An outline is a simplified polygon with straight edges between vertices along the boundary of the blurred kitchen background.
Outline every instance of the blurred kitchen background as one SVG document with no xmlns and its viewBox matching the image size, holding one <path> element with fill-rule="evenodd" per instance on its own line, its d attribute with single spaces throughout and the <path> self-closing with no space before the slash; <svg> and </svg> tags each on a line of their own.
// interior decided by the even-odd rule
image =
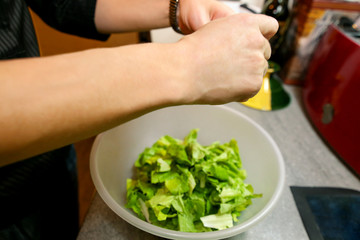
<svg viewBox="0 0 360 240">
<path fill-rule="evenodd" d="M 360 145 L 356 135 L 360 135 L 360 115 L 354 106 L 359 104 L 356 91 L 360 89 L 360 0 L 346 0 L 253 0 L 236 1 L 223 1 L 239 12 L 250 12 L 268 14 L 278 19 L 280 27 L 279 32 L 271 41 L 273 52 L 271 60 L 279 65 L 280 69 L 277 73 L 277 80 L 283 85 L 295 85 L 304 88 L 304 106 L 314 127 L 319 134 L 349 166 L 355 173 L 360 174 L 360 162 L 355 154 Z M 170 29 L 165 29 L 142 33 L 135 32 L 114 34 L 105 42 L 82 38 L 59 32 L 46 25 L 36 14 L 32 13 L 40 46 L 41 55 L 46 56 L 94 48 L 119 46 L 147 41 L 161 42 L 166 41 L 175 41 L 182 36 L 175 33 Z M 95 192 L 89 171 L 89 156 L 94 137 L 74 144 L 78 154 L 80 215 L 80 224 L 82 223 Z"/>
</svg>

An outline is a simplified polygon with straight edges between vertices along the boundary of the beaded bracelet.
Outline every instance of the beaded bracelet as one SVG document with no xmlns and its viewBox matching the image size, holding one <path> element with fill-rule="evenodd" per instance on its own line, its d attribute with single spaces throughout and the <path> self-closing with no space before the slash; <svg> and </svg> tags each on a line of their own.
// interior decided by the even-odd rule
<svg viewBox="0 0 360 240">
<path fill-rule="evenodd" d="M 177 16 L 178 10 L 178 8 L 180 0 L 170 0 L 169 15 L 170 24 L 174 31 L 178 33 L 182 34 L 182 32 L 178 24 Z"/>
</svg>

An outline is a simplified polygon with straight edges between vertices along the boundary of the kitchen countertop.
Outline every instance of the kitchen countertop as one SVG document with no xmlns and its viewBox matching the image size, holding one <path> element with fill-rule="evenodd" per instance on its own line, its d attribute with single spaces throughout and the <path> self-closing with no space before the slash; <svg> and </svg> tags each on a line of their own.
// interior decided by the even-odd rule
<svg viewBox="0 0 360 240">
<path fill-rule="evenodd" d="M 289 186 L 308 186 L 335 187 L 348 188 L 356 190 L 360 190 L 360 183 L 359 178 L 350 171 L 337 157 L 328 147 L 316 132 L 305 114 L 301 100 L 301 87 L 289 86 L 284 86 L 291 96 L 291 102 L 289 106 L 283 109 L 269 112 L 265 112 L 249 108 L 239 103 L 232 103 L 227 105 L 247 115 L 264 128 L 272 137 L 278 145 L 284 158 L 286 170 L 286 178 L 285 187 L 281 197 L 276 206 L 270 214 L 256 226 L 245 232 L 229 239 L 234 240 L 289 239 L 309 239 L 300 217 Z M 98 194 L 96 194 L 79 234 L 78 240 L 105 240 L 132 239 L 130 240 L 143 239 L 149 240 L 156 239 L 163 239 L 138 229 L 124 221 L 119 217 L 106 205 Z"/>
</svg>

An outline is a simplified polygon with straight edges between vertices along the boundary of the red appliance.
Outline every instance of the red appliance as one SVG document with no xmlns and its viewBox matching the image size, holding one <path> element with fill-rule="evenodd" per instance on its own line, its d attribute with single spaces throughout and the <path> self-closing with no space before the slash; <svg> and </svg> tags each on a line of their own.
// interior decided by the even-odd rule
<svg viewBox="0 0 360 240">
<path fill-rule="evenodd" d="M 310 119 L 315 127 L 323 138 L 344 162 L 360 176 L 360 47 L 359 40 L 344 31 L 337 26 L 331 25 L 320 41 L 309 66 L 304 86 L 303 97 L 304 105 Z"/>
</svg>

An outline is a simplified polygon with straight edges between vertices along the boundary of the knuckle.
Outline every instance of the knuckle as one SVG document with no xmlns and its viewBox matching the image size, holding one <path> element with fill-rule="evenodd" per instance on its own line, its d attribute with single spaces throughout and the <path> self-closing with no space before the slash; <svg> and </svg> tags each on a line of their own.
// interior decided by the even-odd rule
<svg viewBox="0 0 360 240">
<path fill-rule="evenodd" d="M 244 93 L 244 97 L 248 99 L 254 97 L 259 91 L 262 85 L 263 78 L 261 77 L 263 76 L 254 75 L 249 79 L 250 81 L 247 86 L 247 90 L 245 94 Z"/>
<path fill-rule="evenodd" d="M 244 13 L 240 13 L 242 14 L 236 14 L 235 13 L 234 18 L 236 18 L 236 21 L 241 21 L 242 24 L 251 23 L 253 21 L 252 18 L 252 14 Z"/>
<path fill-rule="evenodd" d="M 238 14 L 238 15 L 241 20 L 243 24 L 247 24 L 249 26 L 253 26 L 257 21 L 257 17 L 259 17 L 255 14 L 249 13 L 240 13 L 242 14 Z"/>
<path fill-rule="evenodd" d="M 262 85 L 263 79 L 263 77 L 261 76 L 255 76 L 254 79 L 253 84 L 254 82 L 253 87 L 251 93 L 254 95 L 256 95 L 260 89 Z"/>
<path fill-rule="evenodd" d="M 250 54 L 248 60 L 251 65 L 254 69 L 253 70 L 261 68 L 264 66 L 264 59 L 265 61 L 264 54 L 262 52 L 258 51 L 254 51 L 251 55 Z"/>
<path fill-rule="evenodd" d="M 260 32 L 255 32 L 249 36 L 249 40 L 251 45 L 254 49 L 262 49 L 266 46 L 266 42 L 267 42 L 265 38 L 260 34 L 258 33 Z"/>
</svg>

